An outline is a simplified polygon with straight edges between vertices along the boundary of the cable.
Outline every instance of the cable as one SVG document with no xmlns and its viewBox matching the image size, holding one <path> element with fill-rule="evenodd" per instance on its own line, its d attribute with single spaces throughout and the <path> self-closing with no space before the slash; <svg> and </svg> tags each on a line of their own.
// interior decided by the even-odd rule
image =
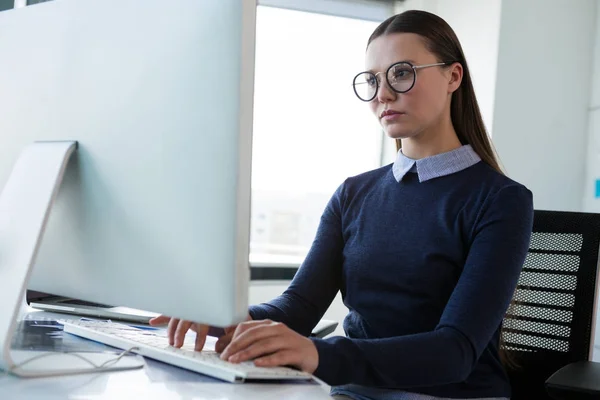
<svg viewBox="0 0 600 400">
<path fill-rule="evenodd" d="M 139 350 L 139 348 L 135 346 L 123 351 L 113 358 L 99 365 L 88 359 L 77 352 L 50 352 L 34 356 L 4 371 L 4 376 L 8 375 L 15 370 L 24 366 L 28 364 L 33 361 L 43 358 L 58 355 L 68 355 L 76 357 L 88 363 L 93 367 L 92 371 L 97 372 L 110 369 L 109 366 L 116 363 L 125 356 L 129 354 L 133 355 L 132 350 Z"/>
</svg>

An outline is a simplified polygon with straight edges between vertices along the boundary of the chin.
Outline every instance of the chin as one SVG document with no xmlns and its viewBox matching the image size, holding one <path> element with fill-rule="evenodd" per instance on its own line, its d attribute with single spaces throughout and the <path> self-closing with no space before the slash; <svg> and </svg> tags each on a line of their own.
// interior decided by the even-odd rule
<svg viewBox="0 0 600 400">
<path fill-rule="evenodd" d="M 387 127 L 389 128 L 384 128 L 385 132 L 386 132 L 387 136 L 393 139 L 405 139 L 413 137 L 417 135 L 417 134 L 418 133 L 413 130 L 403 129 L 398 129 L 398 127 L 390 127 L 392 128 Z"/>
</svg>

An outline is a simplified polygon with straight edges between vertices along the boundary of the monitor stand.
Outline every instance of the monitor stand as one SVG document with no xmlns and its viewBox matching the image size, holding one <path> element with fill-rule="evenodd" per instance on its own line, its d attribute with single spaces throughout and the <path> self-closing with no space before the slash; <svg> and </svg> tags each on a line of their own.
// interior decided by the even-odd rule
<svg viewBox="0 0 600 400">
<path fill-rule="evenodd" d="M 111 365 L 101 371 L 141 368 L 144 364 L 142 357 L 123 357 L 117 362 L 110 364 L 115 358 L 115 353 L 56 353 L 38 358 L 41 352 L 10 350 L 17 323 L 22 309 L 28 282 L 48 218 L 70 157 L 78 147 L 78 143 L 74 141 L 48 141 L 31 143 L 20 154 L 0 195 L 0 370 L 22 377 L 33 377 L 98 372 L 100 371 L 78 356 L 79 355 L 97 365 L 107 363 Z"/>
</svg>

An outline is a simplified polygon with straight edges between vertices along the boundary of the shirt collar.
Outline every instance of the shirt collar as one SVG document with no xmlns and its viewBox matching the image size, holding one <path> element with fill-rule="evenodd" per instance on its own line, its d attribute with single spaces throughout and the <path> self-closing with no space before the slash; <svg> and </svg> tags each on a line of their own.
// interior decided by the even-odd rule
<svg viewBox="0 0 600 400">
<path fill-rule="evenodd" d="M 454 150 L 417 160 L 411 159 L 405 156 L 400 149 L 394 162 L 392 169 L 395 178 L 399 183 L 411 169 L 415 168 L 420 182 L 425 182 L 425 181 L 455 173 L 470 167 L 482 160 L 470 145 L 464 145 Z"/>
</svg>

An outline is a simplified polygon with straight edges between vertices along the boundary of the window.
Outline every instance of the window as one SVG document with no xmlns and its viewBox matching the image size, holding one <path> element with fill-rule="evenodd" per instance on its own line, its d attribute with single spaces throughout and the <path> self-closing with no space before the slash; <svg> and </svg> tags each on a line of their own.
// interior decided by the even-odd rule
<svg viewBox="0 0 600 400">
<path fill-rule="evenodd" d="M 41 3 L 49 1 L 52 1 L 50 0 L 27 0 L 27 5 L 32 5 Z"/>
<path fill-rule="evenodd" d="M 20 8 L 45 2 L 52 1 L 54 0 L 0 0 L 0 11 L 2 11 L 15 8 Z"/>
<path fill-rule="evenodd" d="M 376 168 L 381 165 L 382 137 L 378 122 L 371 114 L 367 104 L 355 98 L 351 83 L 354 75 L 364 69 L 364 55 L 368 38 L 380 21 L 370 21 L 259 5 L 257 13 L 256 68 L 254 116 L 250 261 L 253 266 L 264 265 L 297 266 L 303 260 L 314 238 L 322 212 L 332 194 L 345 178 Z"/>
<path fill-rule="evenodd" d="M 0 0 L 0 11 L 3 11 L 11 9 L 14 7 L 14 1 L 12 0 Z"/>
</svg>

